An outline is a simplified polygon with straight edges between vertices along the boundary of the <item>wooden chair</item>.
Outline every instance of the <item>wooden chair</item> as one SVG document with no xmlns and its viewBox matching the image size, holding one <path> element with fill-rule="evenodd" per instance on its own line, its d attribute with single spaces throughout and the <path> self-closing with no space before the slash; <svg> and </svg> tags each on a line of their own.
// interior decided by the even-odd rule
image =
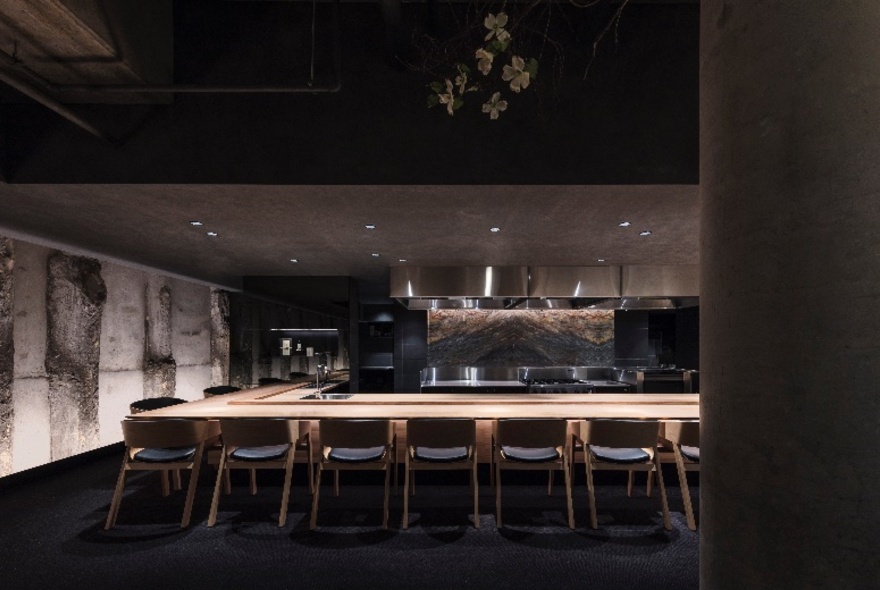
<svg viewBox="0 0 880 590">
<path fill-rule="evenodd" d="M 669 442 L 673 449 L 688 526 L 689 530 L 697 530 L 686 474 L 687 471 L 700 471 L 700 457 L 699 446 L 700 440 L 699 429 L 699 421 L 666 421 L 665 426 L 665 434 L 664 439 Z"/>
<path fill-rule="evenodd" d="M 221 436 L 223 443 L 208 523 L 209 528 L 215 525 L 222 481 L 225 475 L 228 483 L 228 474 L 230 469 L 249 469 L 252 475 L 258 469 L 284 469 L 285 473 L 278 525 L 284 527 L 286 520 L 296 443 L 299 439 L 298 421 L 293 420 L 265 418 L 267 419 L 220 419 Z M 252 476 L 250 493 L 256 495 L 256 487 Z"/>
<path fill-rule="evenodd" d="M 321 443 L 321 451 L 317 467 L 310 523 L 310 529 L 316 529 L 320 492 L 321 476 L 324 470 L 331 470 L 337 473 L 342 470 L 385 470 L 384 503 L 382 529 L 387 529 L 389 509 L 390 480 L 395 442 L 393 423 L 389 420 L 370 420 L 324 419 L 319 422 L 319 436 Z M 334 479 L 334 494 L 338 496 L 338 479 Z"/>
<path fill-rule="evenodd" d="M 180 404 L 187 403 L 187 400 L 171 397 L 157 397 L 153 398 L 143 398 L 131 403 L 129 407 L 130 414 L 135 414 Z M 173 478 L 174 490 L 180 490 L 182 486 L 180 470 L 173 470 L 172 473 Z M 161 474 L 162 482 L 162 489 L 166 491 L 169 485 L 168 479 L 169 475 L 169 471 L 162 470 Z"/>
<path fill-rule="evenodd" d="M 473 490 L 474 512 L 474 526 L 479 529 L 476 433 L 476 421 L 469 419 L 409 419 L 406 424 L 406 438 L 404 484 L 404 498 L 402 528 L 408 529 L 409 501 L 410 495 L 415 495 L 414 470 L 436 470 L 467 469 L 471 470 L 471 486 Z"/>
<path fill-rule="evenodd" d="M 187 420 L 169 419 L 167 420 L 127 420 L 122 422 L 122 427 L 125 446 L 124 457 L 105 525 L 105 531 L 115 526 L 125 484 L 126 472 L 134 470 L 158 470 L 166 473 L 170 470 L 189 469 L 191 473 L 180 528 L 185 528 L 189 525 L 193 501 L 200 467 L 206 441 L 219 435 L 218 422 L 203 420 Z M 163 497 L 169 494 L 166 476 L 163 480 Z"/>
<path fill-rule="evenodd" d="M 515 469 L 520 470 L 560 470 L 564 472 L 567 506 L 567 519 L 569 528 L 575 528 L 574 521 L 568 439 L 567 421 L 562 419 L 501 419 L 496 422 L 492 438 L 493 461 L 493 469 L 497 470 L 495 478 L 496 504 L 496 521 L 499 528 L 503 527 L 501 505 L 501 474 L 503 470 Z"/>
<path fill-rule="evenodd" d="M 593 529 L 598 528 L 593 477 L 593 470 L 656 471 L 660 490 L 664 527 L 668 530 L 672 529 L 668 508 L 667 497 L 657 452 L 659 421 L 601 420 L 589 420 L 581 423 L 579 440 L 584 444 L 584 454 L 590 510 L 590 522 Z"/>
</svg>

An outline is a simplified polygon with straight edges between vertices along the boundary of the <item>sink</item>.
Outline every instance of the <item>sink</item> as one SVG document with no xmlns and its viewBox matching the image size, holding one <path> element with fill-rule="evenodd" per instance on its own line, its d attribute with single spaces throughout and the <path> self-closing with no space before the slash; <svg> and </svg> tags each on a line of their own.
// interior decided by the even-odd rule
<svg viewBox="0 0 880 590">
<path fill-rule="evenodd" d="M 315 400 L 319 399 L 324 400 L 343 400 L 348 399 L 355 394 L 347 393 L 312 393 L 314 394 L 309 394 L 302 397 L 299 399 L 306 400 Z"/>
</svg>

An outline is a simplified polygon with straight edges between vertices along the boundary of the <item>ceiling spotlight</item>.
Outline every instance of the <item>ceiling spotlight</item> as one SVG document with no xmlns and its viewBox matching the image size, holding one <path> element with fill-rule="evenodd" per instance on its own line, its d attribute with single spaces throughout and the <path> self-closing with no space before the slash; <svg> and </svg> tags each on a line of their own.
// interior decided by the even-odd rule
<svg viewBox="0 0 880 590">
<path fill-rule="evenodd" d="M 499 227 L 492 227 L 491 229 L 490 227 L 490 231 L 494 233 L 497 233 L 501 231 Z"/>
<path fill-rule="evenodd" d="M 290 262 L 293 263 L 297 263 L 299 262 L 298 259 L 294 258 L 290 259 Z"/>
<path fill-rule="evenodd" d="M 193 226 L 202 226 L 203 224 L 203 222 L 195 220 L 188 222 Z"/>
<path fill-rule="evenodd" d="M 649 230 L 644 230 L 639 233 L 640 236 L 648 236 L 652 234 L 653 233 Z"/>
<path fill-rule="evenodd" d="M 217 237 L 218 235 L 218 233 L 213 231 L 210 231 L 206 232 L 206 235 L 210 237 Z"/>
<path fill-rule="evenodd" d="M 631 222 L 629 221 L 623 221 L 618 224 L 620 228 L 621 227 L 627 227 L 631 226 Z"/>
<path fill-rule="evenodd" d="M 400 257 L 399 262 L 404 263 L 402 262 L 407 262 L 407 259 L 401 258 Z"/>
<path fill-rule="evenodd" d="M 364 226 L 366 227 L 365 228 L 369 230 L 372 230 L 376 229 L 376 225 L 374 224 L 368 224 Z"/>
<path fill-rule="evenodd" d="M 606 261 L 604 260 L 606 259 L 597 259 L 597 261 L 601 263 Z"/>
<path fill-rule="evenodd" d="M 375 258 L 381 257 L 380 256 L 380 254 L 378 253 L 372 253 L 371 256 Z"/>
</svg>

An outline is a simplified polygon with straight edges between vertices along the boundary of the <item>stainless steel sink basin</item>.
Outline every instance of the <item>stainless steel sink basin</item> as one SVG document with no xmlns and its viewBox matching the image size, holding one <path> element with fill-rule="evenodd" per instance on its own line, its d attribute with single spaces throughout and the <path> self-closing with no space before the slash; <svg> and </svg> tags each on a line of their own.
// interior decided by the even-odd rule
<svg viewBox="0 0 880 590">
<path fill-rule="evenodd" d="M 319 399 L 324 400 L 343 400 L 348 399 L 355 394 L 347 393 L 313 393 L 302 397 L 299 399 L 306 400 L 315 400 Z"/>
</svg>

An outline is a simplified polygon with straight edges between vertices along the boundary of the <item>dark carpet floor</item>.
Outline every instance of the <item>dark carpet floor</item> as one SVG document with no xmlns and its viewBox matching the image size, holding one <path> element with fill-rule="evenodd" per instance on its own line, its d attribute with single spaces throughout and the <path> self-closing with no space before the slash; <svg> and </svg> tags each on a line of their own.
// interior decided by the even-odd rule
<svg viewBox="0 0 880 590">
<path fill-rule="evenodd" d="M 598 480 L 599 530 L 591 530 L 583 473 L 575 481 L 576 531 L 565 526 L 563 487 L 557 484 L 552 497 L 545 495 L 546 473 L 505 473 L 503 529 L 496 529 L 493 493 L 486 484 L 481 489 L 481 529 L 473 529 L 466 474 L 451 472 L 420 473 L 416 496 L 411 500 L 410 529 L 401 530 L 402 496 L 392 496 L 390 529 L 381 531 L 381 473 L 343 473 L 341 497 L 333 498 L 330 474 L 325 475 L 317 532 L 308 531 L 309 498 L 302 469 L 295 478 L 287 526 L 276 526 L 281 480 L 273 473 L 260 473 L 258 496 L 248 495 L 244 472 L 235 474 L 233 494 L 221 497 L 218 524 L 210 530 L 206 525 L 215 470 L 203 468 L 190 529 L 179 530 L 184 492 L 161 498 L 157 473 L 131 474 L 115 530 L 102 530 L 121 457 L 107 457 L 53 476 L 0 491 L 0 589 L 74 588 L 165 589 L 285 588 L 514 589 L 688 590 L 698 588 L 698 536 L 687 529 L 674 470 L 667 475 L 674 530 L 667 533 L 662 526 L 658 494 L 645 498 L 643 482 L 634 498 L 626 498 L 623 473 Z M 696 502 L 699 488 L 691 488 Z"/>
</svg>

